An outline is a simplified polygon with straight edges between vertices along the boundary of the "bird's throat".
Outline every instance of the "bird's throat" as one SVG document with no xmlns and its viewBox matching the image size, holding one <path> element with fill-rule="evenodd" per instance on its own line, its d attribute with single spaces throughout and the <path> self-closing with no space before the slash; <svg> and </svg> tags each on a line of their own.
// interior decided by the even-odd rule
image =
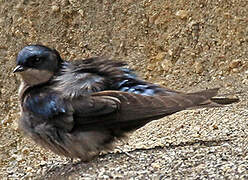
<svg viewBox="0 0 248 180">
<path fill-rule="evenodd" d="M 51 79 L 54 74 L 54 73 L 51 72 L 46 70 L 29 69 L 27 69 L 27 70 L 20 73 L 23 80 L 25 84 L 29 86 L 33 86 L 41 84 L 47 82 Z"/>
</svg>

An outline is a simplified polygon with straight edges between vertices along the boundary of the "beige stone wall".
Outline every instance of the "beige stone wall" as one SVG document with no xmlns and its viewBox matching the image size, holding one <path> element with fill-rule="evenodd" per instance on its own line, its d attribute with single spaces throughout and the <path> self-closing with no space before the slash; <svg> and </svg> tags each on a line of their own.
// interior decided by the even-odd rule
<svg viewBox="0 0 248 180">
<path fill-rule="evenodd" d="M 223 86 L 227 88 L 234 84 L 229 82 L 228 78 L 239 80 L 241 85 L 248 84 L 247 80 L 248 74 L 248 0 L 223 0 L 219 1 L 211 0 L 198 0 L 194 1 L 176 0 L 89 0 L 46 0 L 42 1 L 34 0 L 9 1 L 5 0 L 0 0 L 0 125 L 1 145 L 6 148 L 1 150 L 0 162 L 2 166 L 12 152 L 7 147 L 14 149 L 20 136 L 16 129 L 16 121 L 18 114 L 17 96 L 16 96 L 19 79 L 11 73 L 15 63 L 15 57 L 18 51 L 27 44 L 41 44 L 56 48 L 66 60 L 70 60 L 100 55 L 118 59 L 122 59 L 129 62 L 130 66 L 139 72 L 141 76 L 152 81 L 157 82 L 175 89 L 179 89 L 197 86 L 207 87 L 209 82 L 214 83 L 210 86 Z M 226 79 L 223 84 L 215 79 Z"/>
</svg>

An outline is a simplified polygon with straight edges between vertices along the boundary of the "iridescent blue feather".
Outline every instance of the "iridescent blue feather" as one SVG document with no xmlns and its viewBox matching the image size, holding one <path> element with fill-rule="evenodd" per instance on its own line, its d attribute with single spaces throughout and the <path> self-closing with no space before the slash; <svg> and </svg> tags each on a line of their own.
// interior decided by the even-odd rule
<svg viewBox="0 0 248 180">
<path fill-rule="evenodd" d="M 60 113 L 66 113 L 66 108 L 65 106 L 58 97 L 54 94 L 47 94 L 46 96 L 42 96 L 34 94 L 27 98 L 27 99 L 24 104 L 27 109 L 37 115 L 41 116 L 46 119 L 48 119 Z"/>
</svg>

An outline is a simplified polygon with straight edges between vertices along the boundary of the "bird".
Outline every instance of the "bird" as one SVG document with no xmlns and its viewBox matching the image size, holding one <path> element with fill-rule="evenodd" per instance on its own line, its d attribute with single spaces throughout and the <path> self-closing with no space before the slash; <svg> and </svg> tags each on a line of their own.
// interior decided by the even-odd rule
<svg viewBox="0 0 248 180">
<path fill-rule="evenodd" d="M 80 159 L 83 161 L 89 161 L 100 154 L 103 151 L 108 151 L 114 148 L 114 142 L 128 136 L 128 133 L 132 132 L 144 126 L 148 123 L 187 109 L 195 109 L 209 107 L 220 107 L 240 101 L 236 98 L 216 97 L 218 93 L 219 88 L 209 89 L 191 93 L 186 93 L 169 89 L 153 83 L 148 82 L 139 77 L 132 69 L 128 68 L 127 64 L 123 61 L 112 60 L 104 57 L 95 57 L 78 60 L 63 60 L 57 50 L 43 45 L 35 44 L 23 47 L 16 56 L 16 66 L 13 71 L 21 75 L 21 82 L 18 93 L 19 97 L 21 114 L 18 123 L 19 129 L 41 146 L 50 150 L 59 155 L 74 159 Z"/>
</svg>

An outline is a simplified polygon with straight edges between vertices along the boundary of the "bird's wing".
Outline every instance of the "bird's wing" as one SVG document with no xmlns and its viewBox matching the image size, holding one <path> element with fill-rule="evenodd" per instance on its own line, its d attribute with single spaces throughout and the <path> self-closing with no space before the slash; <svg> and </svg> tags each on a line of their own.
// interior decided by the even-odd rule
<svg viewBox="0 0 248 180">
<path fill-rule="evenodd" d="M 83 126 L 95 126 L 93 127 L 103 126 L 107 125 L 108 127 L 113 126 L 125 126 L 130 123 L 139 126 L 139 122 L 142 123 L 161 118 L 163 117 L 188 108 L 196 106 L 212 97 L 216 95 L 217 89 L 212 90 L 208 90 L 208 93 L 200 94 L 176 94 L 172 96 L 147 96 L 131 93 L 116 91 L 104 91 L 96 93 L 93 93 L 91 97 L 89 98 L 91 103 L 91 109 L 89 109 L 89 101 L 81 101 L 73 102 L 72 106 L 75 111 L 74 117 L 76 118 L 77 123 Z"/>
</svg>

